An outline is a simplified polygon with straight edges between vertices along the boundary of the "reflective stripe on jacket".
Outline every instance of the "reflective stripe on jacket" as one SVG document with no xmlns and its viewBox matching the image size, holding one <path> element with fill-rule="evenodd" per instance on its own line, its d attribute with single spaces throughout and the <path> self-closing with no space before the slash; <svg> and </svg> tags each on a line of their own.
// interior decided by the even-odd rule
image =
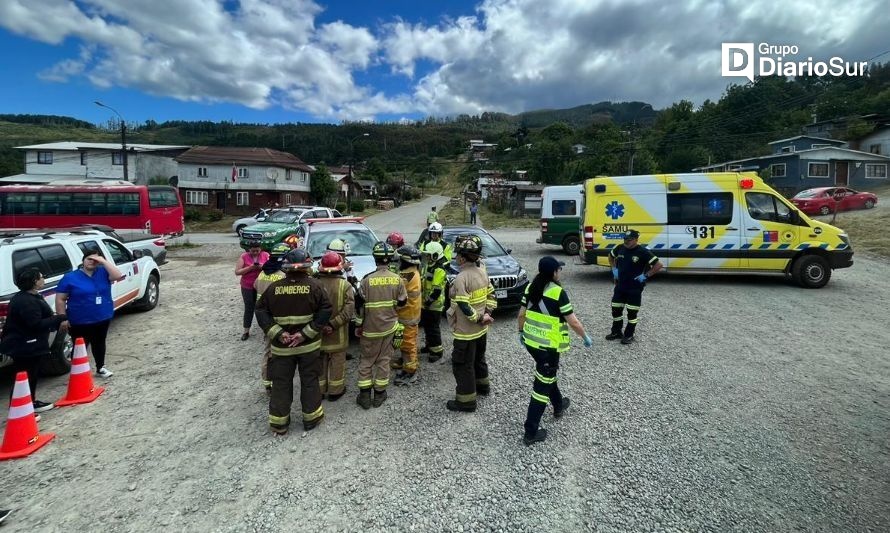
<svg viewBox="0 0 890 533">
<path fill-rule="evenodd" d="M 528 301 L 525 316 L 525 320 L 523 328 L 523 341 L 528 347 L 545 350 L 554 350 L 561 353 L 567 350 L 570 344 L 568 326 L 561 314 L 551 315 L 547 307 L 545 300 L 553 301 L 552 307 L 559 308 L 558 303 L 563 290 L 559 285 L 551 283 L 546 286 L 541 299 L 535 304 Z M 527 285 L 524 298 L 528 299 L 528 291 L 531 285 Z"/>
</svg>

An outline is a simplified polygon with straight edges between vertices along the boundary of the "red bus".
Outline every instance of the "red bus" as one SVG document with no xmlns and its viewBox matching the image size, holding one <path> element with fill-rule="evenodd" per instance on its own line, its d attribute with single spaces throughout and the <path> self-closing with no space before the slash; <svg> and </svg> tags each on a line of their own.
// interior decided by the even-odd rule
<svg viewBox="0 0 890 533">
<path fill-rule="evenodd" d="M 137 232 L 150 234 L 179 235 L 184 232 L 184 213 L 180 198 L 175 188 L 169 186 L 137 185 L 123 181 L 108 181 L 84 180 L 61 183 L 57 182 L 45 185 L 16 185 L 0 186 L 0 228 L 60 228 L 85 225 L 106 225 L 125 233 Z"/>
</svg>

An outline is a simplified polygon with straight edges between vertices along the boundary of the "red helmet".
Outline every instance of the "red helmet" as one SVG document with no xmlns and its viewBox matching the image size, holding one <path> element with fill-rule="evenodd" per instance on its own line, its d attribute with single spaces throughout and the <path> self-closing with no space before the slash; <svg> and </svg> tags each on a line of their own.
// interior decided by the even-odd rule
<svg viewBox="0 0 890 533">
<path fill-rule="evenodd" d="M 404 240 L 403 235 L 399 232 L 393 232 L 389 234 L 386 240 L 386 243 L 395 248 L 400 247 L 404 245 Z"/>
<path fill-rule="evenodd" d="M 343 268 L 343 260 L 341 255 L 334 251 L 328 251 L 322 256 L 320 268 L 320 271 L 325 272 L 340 272 Z"/>
</svg>

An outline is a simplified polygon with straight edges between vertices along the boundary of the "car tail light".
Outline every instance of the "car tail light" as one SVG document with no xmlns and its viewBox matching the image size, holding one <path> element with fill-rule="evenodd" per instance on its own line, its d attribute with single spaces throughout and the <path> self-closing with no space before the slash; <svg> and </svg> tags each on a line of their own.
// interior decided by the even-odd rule
<svg viewBox="0 0 890 533">
<path fill-rule="evenodd" d="M 583 239 L 585 248 L 592 248 L 593 244 L 593 238 L 594 228 L 591 226 L 584 226 L 584 237 Z"/>
<path fill-rule="evenodd" d="M 161 247 L 165 247 L 166 245 L 166 243 L 164 239 L 158 239 L 152 242 L 156 246 Z"/>
<path fill-rule="evenodd" d="M 541 229 L 542 233 L 546 233 L 548 230 L 548 222 L 544 220 L 542 220 L 540 221 Z"/>
<path fill-rule="evenodd" d="M 0 328 L 4 324 L 8 315 L 8 311 L 9 303 L 7 302 L 0 302 Z"/>
</svg>

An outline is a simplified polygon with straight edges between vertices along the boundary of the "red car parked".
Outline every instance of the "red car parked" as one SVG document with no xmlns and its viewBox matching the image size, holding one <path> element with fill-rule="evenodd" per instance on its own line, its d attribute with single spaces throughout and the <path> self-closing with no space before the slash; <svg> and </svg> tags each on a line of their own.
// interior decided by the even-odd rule
<svg viewBox="0 0 890 533">
<path fill-rule="evenodd" d="M 877 204 L 877 195 L 867 192 L 860 192 L 844 187 L 822 187 L 801 191 L 790 200 L 802 212 L 809 215 L 815 214 L 826 215 L 832 213 L 836 206 L 842 211 L 854 209 L 871 209 Z"/>
</svg>

